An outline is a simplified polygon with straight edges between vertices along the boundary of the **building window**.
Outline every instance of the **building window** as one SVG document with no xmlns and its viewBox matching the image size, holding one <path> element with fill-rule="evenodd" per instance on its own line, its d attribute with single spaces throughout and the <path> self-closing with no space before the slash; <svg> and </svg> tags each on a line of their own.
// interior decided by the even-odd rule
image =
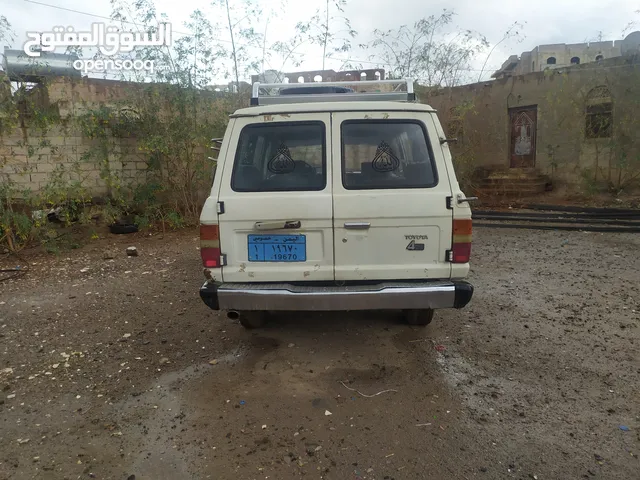
<svg viewBox="0 0 640 480">
<path fill-rule="evenodd" d="M 586 122 L 585 129 L 585 134 L 586 138 L 609 138 L 612 136 L 613 118 L 613 104 L 610 91 L 606 86 L 597 86 L 588 93 L 587 97 L 585 118 Z"/>
<path fill-rule="evenodd" d="M 580 64 L 580 58 L 578 57 L 572 57 L 570 61 L 571 64 Z"/>
<path fill-rule="evenodd" d="M 596 61 L 600 61 L 604 59 L 603 55 L 597 55 L 595 59 Z"/>
<path fill-rule="evenodd" d="M 556 63 L 556 58 L 554 57 L 548 57 L 546 63 L 549 65 L 555 65 Z"/>
<path fill-rule="evenodd" d="M 532 71 L 535 71 L 535 61 L 533 61 L 532 64 Z"/>
</svg>

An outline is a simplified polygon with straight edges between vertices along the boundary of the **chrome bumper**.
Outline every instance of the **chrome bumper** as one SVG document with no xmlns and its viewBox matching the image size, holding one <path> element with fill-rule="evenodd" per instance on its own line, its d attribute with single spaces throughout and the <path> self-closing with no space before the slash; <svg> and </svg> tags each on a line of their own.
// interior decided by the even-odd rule
<svg viewBox="0 0 640 480">
<path fill-rule="evenodd" d="M 462 308 L 469 302 L 473 294 L 473 285 L 463 281 L 414 282 L 389 282 L 372 285 L 344 286 L 302 286 L 280 283 L 250 284 L 216 284 L 207 282 L 200 288 L 200 295 L 205 304 L 215 310 L 268 310 L 279 311 L 292 310 L 307 311 L 378 310 Z"/>
</svg>

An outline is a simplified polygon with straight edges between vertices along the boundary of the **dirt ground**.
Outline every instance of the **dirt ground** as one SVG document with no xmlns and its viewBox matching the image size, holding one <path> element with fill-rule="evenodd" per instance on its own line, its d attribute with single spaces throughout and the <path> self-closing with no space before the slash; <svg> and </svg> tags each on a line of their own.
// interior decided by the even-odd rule
<svg viewBox="0 0 640 480">
<path fill-rule="evenodd" d="M 640 293 L 640 235 L 477 229 L 475 233 L 471 280 L 477 288 L 471 304 L 463 310 L 438 311 L 433 324 L 425 328 L 404 326 L 396 313 L 286 314 L 259 331 L 249 331 L 206 308 L 196 293 L 203 280 L 195 231 L 153 236 L 139 234 L 106 238 L 60 256 L 30 255 L 28 273 L 0 283 L 0 479 L 291 479 L 640 479 Z M 126 246 L 137 245 L 139 257 L 126 257 Z M 3 259 L 4 267 L 14 266 L 15 259 Z"/>
</svg>

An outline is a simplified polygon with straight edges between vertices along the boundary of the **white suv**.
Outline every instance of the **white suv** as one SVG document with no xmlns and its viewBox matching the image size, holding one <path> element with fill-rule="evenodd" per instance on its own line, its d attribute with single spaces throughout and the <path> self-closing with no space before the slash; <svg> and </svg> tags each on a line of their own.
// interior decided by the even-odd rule
<svg viewBox="0 0 640 480">
<path fill-rule="evenodd" d="M 342 83 L 254 85 L 252 107 L 238 110 L 232 115 L 221 145 L 212 190 L 202 210 L 200 233 L 202 258 L 206 280 L 199 293 L 210 309 L 227 311 L 227 316 L 252 329 L 263 325 L 268 311 L 301 310 L 404 310 L 409 324 L 425 325 L 431 322 L 434 308 L 462 308 L 470 301 L 474 288 L 462 279 L 468 274 L 471 245 L 471 208 L 457 182 L 446 137 L 434 109 L 416 102 L 411 80 L 358 81 L 356 86 L 381 89 L 396 85 L 390 92 L 356 93 Z"/>
</svg>

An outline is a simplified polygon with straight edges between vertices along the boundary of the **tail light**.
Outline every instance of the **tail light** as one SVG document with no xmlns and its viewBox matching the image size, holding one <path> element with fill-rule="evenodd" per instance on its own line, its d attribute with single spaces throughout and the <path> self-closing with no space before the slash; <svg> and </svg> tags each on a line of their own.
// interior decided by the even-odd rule
<svg viewBox="0 0 640 480">
<path fill-rule="evenodd" d="M 471 250 L 472 228 L 472 219 L 453 219 L 453 226 L 452 251 L 452 257 L 451 259 L 452 263 L 468 263 L 470 258 Z"/>
<path fill-rule="evenodd" d="M 200 250 L 203 266 L 209 268 L 218 268 L 222 266 L 221 261 L 221 256 L 219 234 L 219 225 L 215 224 L 216 225 L 200 225 Z"/>
</svg>

